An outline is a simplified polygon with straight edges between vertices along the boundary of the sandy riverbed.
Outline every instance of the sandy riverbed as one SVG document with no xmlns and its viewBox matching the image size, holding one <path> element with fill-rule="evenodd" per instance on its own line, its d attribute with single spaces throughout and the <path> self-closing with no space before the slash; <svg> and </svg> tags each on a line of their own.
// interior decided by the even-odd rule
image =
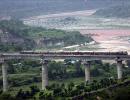
<svg viewBox="0 0 130 100">
<path fill-rule="evenodd" d="M 83 34 L 91 33 L 94 34 L 98 34 L 94 36 L 93 35 L 93 39 L 99 43 L 100 48 L 106 48 L 102 50 L 106 51 L 128 51 L 130 54 L 130 44 L 128 40 L 124 40 L 116 37 L 123 36 L 129 36 L 130 34 L 130 30 L 81 30 L 79 31 Z"/>
</svg>

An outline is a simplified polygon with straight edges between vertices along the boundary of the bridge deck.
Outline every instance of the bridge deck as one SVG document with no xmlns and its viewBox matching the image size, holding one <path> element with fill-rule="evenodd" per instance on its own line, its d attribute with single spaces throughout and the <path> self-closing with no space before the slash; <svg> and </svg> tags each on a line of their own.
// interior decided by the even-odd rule
<svg viewBox="0 0 130 100">
<path fill-rule="evenodd" d="M 1 62 L 3 60 L 20 59 L 46 59 L 50 60 L 55 59 L 69 59 L 84 60 L 117 60 L 115 59 L 119 58 L 123 60 L 130 60 L 130 55 L 124 54 L 119 54 L 119 52 L 115 52 L 118 54 L 112 53 L 114 52 L 110 53 L 111 52 L 107 53 L 109 52 L 104 53 L 106 52 L 101 53 L 101 52 L 97 54 L 93 55 L 95 54 L 83 54 L 80 52 L 71 52 L 67 54 L 61 54 L 61 52 L 57 53 L 59 52 L 53 53 L 55 52 L 51 53 L 47 53 L 47 51 L 45 55 L 45 53 L 31 53 L 33 54 L 28 53 L 24 54 L 18 53 L 2 53 L 0 54 L 0 58 Z"/>
</svg>

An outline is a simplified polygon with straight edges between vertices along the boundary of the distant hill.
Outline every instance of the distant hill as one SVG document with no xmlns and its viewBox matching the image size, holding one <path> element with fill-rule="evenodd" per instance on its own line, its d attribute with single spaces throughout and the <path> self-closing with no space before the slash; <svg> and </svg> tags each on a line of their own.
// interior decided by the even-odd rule
<svg viewBox="0 0 130 100">
<path fill-rule="evenodd" d="M 130 17 L 130 5 L 117 5 L 119 6 L 108 7 L 110 8 L 101 9 L 95 12 L 94 15 L 98 16 L 109 17 L 123 18 L 127 18 Z"/>
<path fill-rule="evenodd" d="M 6 16 L 10 16 L 14 18 L 22 18 L 34 16 L 39 15 L 50 14 L 54 13 L 67 12 L 83 10 L 92 9 L 97 9 L 107 7 L 114 5 L 117 5 L 122 3 L 122 1 L 129 2 L 130 2 L 130 0 L 0 0 L 0 17 L 4 16 L 4 17 Z"/>
</svg>

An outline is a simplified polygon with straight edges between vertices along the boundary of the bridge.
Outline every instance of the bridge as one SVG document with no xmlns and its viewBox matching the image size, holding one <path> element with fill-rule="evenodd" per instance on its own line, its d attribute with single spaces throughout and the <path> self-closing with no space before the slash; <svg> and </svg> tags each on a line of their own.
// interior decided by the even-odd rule
<svg viewBox="0 0 130 100">
<path fill-rule="evenodd" d="M 47 64 L 48 66 L 48 61 L 53 60 L 60 59 L 64 59 L 81 60 L 85 67 L 85 81 L 90 81 L 90 73 L 91 61 L 96 60 L 112 60 L 116 61 L 117 65 L 117 77 L 118 79 L 122 79 L 122 61 L 130 60 L 130 54 L 129 56 L 127 52 L 96 52 L 41 52 L 27 51 L 23 51 L 25 52 L 13 53 L 0 53 L 0 63 L 2 66 L 3 85 L 3 90 L 4 92 L 8 90 L 7 72 L 7 70 L 8 66 L 7 61 L 11 60 L 20 59 L 27 59 L 38 60 L 42 65 L 42 89 L 45 89 L 46 86 L 48 86 L 48 71 Z"/>
</svg>

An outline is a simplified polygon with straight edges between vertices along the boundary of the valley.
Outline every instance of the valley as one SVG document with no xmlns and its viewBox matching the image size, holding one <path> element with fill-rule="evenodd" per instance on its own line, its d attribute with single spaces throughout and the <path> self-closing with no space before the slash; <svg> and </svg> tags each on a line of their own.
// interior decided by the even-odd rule
<svg viewBox="0 0 130 100">
<path fill-rule="evenodd" d="M 93 39 L 98 43 L 96 44 L 91 44 L 86 46 L 82 46 L 74 47 L 73 46 L 69 49 L 66 50 L 86 50 L 95 51 L 95 49 L 96 48 L 97 48 L 96 50 L 109 51 L 126 51 L 130 52 L 130 40 L 129 42 L 130 36 L 130 23 L 129 18 L 124 18 L 126 19 L 120 18 L 105 18 L 101 17 L 93 16 L 93 12 L 94 14 L 95 10 L 87 10 L 85 11 L 81 11 L 69 13 L 48 15 L 38 16 L 33 17 L 29 18 L 23 20 L 25 24 L 33 26 L 39 26 L 49 28 L 53 28 L 65 30 L 72 31 L 80 31 L 80 33 L 84 35 L 88 34 L 92 34 Z M 63 50 L 65 49 L 60 49 Z"/>
<path fill-rule="evenodd" d="M 0 67 L 0 100 L 130 100 L 130 54 L 130 0 L 0 0 Z"/>
</svg>

